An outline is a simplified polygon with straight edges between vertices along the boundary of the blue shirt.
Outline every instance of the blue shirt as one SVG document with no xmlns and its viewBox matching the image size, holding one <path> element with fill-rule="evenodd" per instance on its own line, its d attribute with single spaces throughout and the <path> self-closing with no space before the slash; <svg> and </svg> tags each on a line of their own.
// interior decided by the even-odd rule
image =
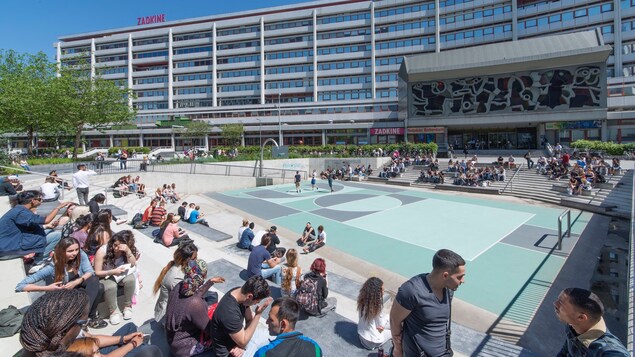
<svg viewBox="0 0 635 357">
<path fill-rule="evenodd" d="M 245 249 L 249 248 L 249 247 L 255 236 L 253 232 L 250 228 L 246 228 L 243 232 L 239 243 L 238 244 L 239 247 Z"/>
<path fill-rule="evenodd" d="M 34 252 L 39 253 L 43 252 L 46 245 L 46 235 L 42 226 L 45 222 L 45 217 L 37 215 L 32 212 L 23 205 L 17 205 L 0 218 L 0 256 L 19 255 L 25 255 Z"/>
<path fill-rule="evenodd" d="M 275 340 L 260 348 L 254 355 L 254 357 L 275 357 L 279 356 L 310 357 L 322 357 L 322 352 L 320 346 L 313 340 L 305 336 L 298 330 L 278 335 Z"/>
<path fill-rule="evenodd" d="M 249 257 L 248 262 L 247 269 L 249 277 L 257 275 L 261 275 L 262 268 L 261 267 L 263 262 L 267 260 L 271 259 L 271 255 L 264 246 L 260 245 L 255 247 L 254 247 Z"/>
<path fill-rule="evenodd" d="M 189 217 L 189 222 L 192 223 L 197 223 L 198 218 L 200 213 L 199 212 L 198 210 L 192 210 Z"/>
<path fill-rule="evenodd" d="M 43 280 L 53 282 L 55 274 L 55 270 L 54 265 L 48 264 L 37 272 L 27 277 L 17 284 L 15 291 L 20 292 L 24 291 L 25 286 L 29 284 L 33 284 L 39 281 Z M 94 275 L 94 270 L 86 253 L 82 250 L 80 250 L 80 263 L 78 271 L 78 274 L 80 277 L 87 273 L 91 273 L 91 275 Z M 65 275 L 62 283 L 69 283 L 69 276 L 67 271 L 65 271 Z"/>
</svg>

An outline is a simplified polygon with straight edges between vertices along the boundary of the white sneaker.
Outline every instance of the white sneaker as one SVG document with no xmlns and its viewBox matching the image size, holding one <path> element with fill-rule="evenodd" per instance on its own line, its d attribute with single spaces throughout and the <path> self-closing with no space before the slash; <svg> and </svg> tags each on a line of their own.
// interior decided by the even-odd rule
<svg viewBox="0 0 635 357">
<path fill-rule="evenodd" d="M 29 269 L 28 273 L 29 275 L 34 274 L 40 270 L 47 265 L 45 264 L 47 263 L 39 263 L 41 264 L 34 265 Z"/>
<path fill-rule="evenodd" d="M 122 316 L 119 312 L 115 312 L 110 315 L 109 321 L 111 325 L 117 325 L 122 322 L 121 321 Z"/>
<path fill-rule="evenodd" d="M 132 309 L 128 307 L 124 309 L 123 314 L 123 318 L 124 320 L 128 320 L 132 319 Z"/>
</svg>

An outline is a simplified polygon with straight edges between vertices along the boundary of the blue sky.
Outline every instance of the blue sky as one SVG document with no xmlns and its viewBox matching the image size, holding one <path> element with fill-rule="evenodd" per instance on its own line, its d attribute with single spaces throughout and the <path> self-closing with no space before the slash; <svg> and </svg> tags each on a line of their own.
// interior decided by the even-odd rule
<svg viewBox="0 0 635 357">
<path fill-rule="evenodd" d="M 0 49 L 12 49 L 19 52 L 36 53 L 42 50 L 53 60 L 56 52 L 52 44 L 57 41 L 58 36 L 97 31 L 122 27 L 136 26 L 138 17 L 160 14 L 165 14 L 167 21 L 249 10 L 305 2 L 300 0 L 141 0 L 1 0 L 0 11 Z"/>
</svg>

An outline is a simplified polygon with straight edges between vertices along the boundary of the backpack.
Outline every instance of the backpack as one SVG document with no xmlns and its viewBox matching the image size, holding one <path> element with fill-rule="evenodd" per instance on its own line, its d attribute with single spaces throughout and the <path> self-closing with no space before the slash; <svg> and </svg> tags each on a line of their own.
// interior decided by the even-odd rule
<svg viewBox="0 0 635 357">
<path fill-rule="evenodd" d="M 310 315 L 315 316 L 319 315 L 321 311 L 320 305 L 318 299 L 318 281 L 305 277 L 302 282 L 295 295 L 295 299 L 300 306 L 306 313 Z"/>
<path fill-rule="evenodd" d="M 130 223 L 130 225 L 135 226 L 139 223 L 141 223 L 143 216 L 141 213 L 136 213 Z"/>
<path fill-rule="evenodd" d="M 23 314 L 15 306 L 11 305 L 9 307 L 0 311 L 0 337 L 9 337 L 15 335 L 20 329 L 22 322 L 23 318 Z"/>
<path fill-rule="evenodd" d="M 69 220 L 62 228 L 61 233 L 61 237 L 64 238 L 70 237 L 75 230 L 75 228 L 74 223 Z"/>
</svg>

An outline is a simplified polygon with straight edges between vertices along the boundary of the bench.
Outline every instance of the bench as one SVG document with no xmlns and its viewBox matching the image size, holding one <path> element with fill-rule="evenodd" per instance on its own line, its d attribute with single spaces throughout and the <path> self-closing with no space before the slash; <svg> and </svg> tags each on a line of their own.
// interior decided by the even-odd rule
<svg viewBox="0 0 635 357">
<path fill-rule="evenodd" d="M 486 194 L 501 195 L 501 190 L 497 188 L 488 187 L 474 186 L 467 186 L 448 184 L 435 184 L 435 189 L 464 192 L 475 193 Z"/>
</svg>

